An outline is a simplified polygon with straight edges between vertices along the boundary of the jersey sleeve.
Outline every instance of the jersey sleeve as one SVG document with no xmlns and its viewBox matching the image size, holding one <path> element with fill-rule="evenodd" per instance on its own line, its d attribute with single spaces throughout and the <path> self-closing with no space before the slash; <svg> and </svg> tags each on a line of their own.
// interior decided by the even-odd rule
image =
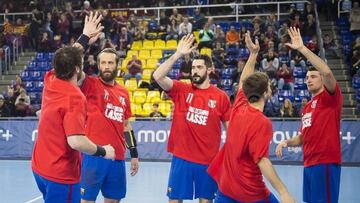
<svg viewBox="0 0 360 203">
<path fill-rule="evenodd" d="M 93 80 L 95 79 L 89 76 L 85 76 L 85 78 L 83 82 L 83 83 L 80 88 L 81 88 L 81 90 L 84 94 L 86 97 L 88 94 L 91 90 L 92 84 L 94 84 L 95 81 Z"/>
<path fill-rule="evenodd" d="M 173 80 L 173 84 L 172 88 L 168 91 L 167 92 L 168 96 L 174 101 L 174 100 L 183 89 L 185 86 L 186 88 L 186 84 L 182 82 L 175 80 Z"/>
<path fill-rule="evenodd" d="M 222 108 L 221 121 L 224 122 L 229 120 L 230 119 L 231 109 L 232 109 L 229 97 L 228 96 L 224 94 L 224 96 L 222 98 L 222 106 L 221 106 Z"/>
<path fill-rule="evenodd" d="M 66 136 L 77 135 L 84 135 L 85 133 L 86 112 L 86 102 L 85 98 L 81 95 L 77 95 L 79 96 L 71 96 L 69 99 L 69 105 L 67 109 L 66 107 L 65 113 L 63 119 L 63 126 Z"/>
<path fill-rule="evenodd" d="M 330 94 L 326 88 L 325 86 L 325 91 L 324 95 L 325 99 L 322 101 L 326 102 L 326 105 L 331 106 L 337 107 L 342 106 L 343 97 L 342 96 L 341 90 L 338 83 L 336 83 L 336 87 L 335 92 L 334 94 Z"/>
<path fill-rule="evenodd" d="M 255 164 L 256 164 L 260 161 L 262 157 L 268 157 L 269 155 L 269 149 L 270 141 L 272 137 L 272 126 L 269 120 L 266 123 L 265 122 L 250 141 L 249 144 L 249 152 Z"/>
<path fill-rule="evenodd" d="M 234 106 L 244 105 L 248 104 L 248 101 L 242 89 L 239 89 L 238 93 L 237 94 L 234 102 Z"/>
</svg>

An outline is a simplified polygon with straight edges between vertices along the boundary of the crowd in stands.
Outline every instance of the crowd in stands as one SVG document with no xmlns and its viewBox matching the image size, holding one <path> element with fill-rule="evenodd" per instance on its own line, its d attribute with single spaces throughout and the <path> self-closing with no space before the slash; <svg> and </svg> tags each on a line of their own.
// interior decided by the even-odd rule
<svg viewBox="0 0 360 203">
<path fill-rule="evenodd" d="M 89 75 L 97 75 L 98 71 L 96 61 L 97 53 L 104 48 L 112 47 L 118 50 L 122 58 L 121 71 L 119 75 L 125 82 L 133 78 L 137 81 L 137 85 L 152 90 L 160 90 L 159 86 L 154 82 L 148 69 L 150 59 L 145 60 L 139 56 L 138 49 L 133 49 L 139 42 L 144 49 L 149 41 L 157 47 L 157 42 L 162 43 L 175 41 L 175 45 L 171 49 L 176 49 L 176 41 L 186 34 L 192 33 L 196 34 L 198 50 L 194 54 L 208 54 L 212 56 L 214 63 L 214 69 L 211 78 L 212 83 L 223 89 L 233 98 L 235 96 L 239 78 L 248 56 L 244 40 L 245 33 L 249 30 L 259 41 L 261 49 L 257 62 L 257 70 L 266 72 L 271 78 L 275 94 L 265 107 L 265 114 L 272 117 L 299 117 L 304 104 L 310 97 L 306 89 L 303 78 L 310 64 L 298 53 L 289 49 L 285 44 L 290 40 L 286 30 L 291 26 L 299 28 L 302 33 L 306 46 L 315 53 L 319 52 L 318 41 L 316 37 L 315 13 L 312 4 L 308 4 L 303 11 L 297 11 L 295 5 L 291 5 L 289 18 L 278 21 L 274 13 L 264 18 L 256 16 L 252 19 L 240 22 L 214 22 L 214 19 L 205 17 L 206 12 L 212 11 L 198 8 L 161 11 L 159 23 L 149 12 L 142 15 L 132 12 L 112 12 L 106 9 L 113 5 L 107 1 L 84 1 L 82 5 L 78 5 L 80 1 L 68 1 L 61 10 L 51 6 L 37 6 L 35 2 L 30 6 L 32 15 L 27 28 L 29 34 L 21 36 L 30 44 L 23 45 L 40 52 L 52 52 L 61 47 L 73 44 L 81 31 L 74 21 L 79 19 L 83 20 L 85 16 L 95 9 L 103 15 L 104 34 L 100 38 L 86 53 L 84 61 L 84 71 Z M 0 111 L 1 116 L 8 112 L 14 116 L 33 115 L 33 109 L 23 86 L 19 83 L 14 85 L 6 95 L 0 96 L 5 103 Z M 190 79 L 191 67 L 191 56 L 185 56 L 178 64 L 180 69 L 170 73 L 173 79 Z M 196 4 L 196 1 L 149 1 L 159 5 Z M 9 0 L 0 7 L 7 12 L 17 11 Z M 158 112 L 159 105 L 154 102 L 151 117 L 162 117 L 167 116 Z M 160 52 L 159 60 L 155 60 L 155 67 L 168 56 L 165 52 Z M 12 27 L 23 24 L 19 18 L 15 23 L 8 20 L 5 25 Z M 38 1 L 44 5 L 51 4 L 51 1 Z M 253 12 L 244 7 L 242 13 Z M 302 92 L 300 97 L 296 97 L 295 91 Z M 81 13 L 75 13 L 74 9 L 81 9 Z M 132 7 L 136 6 L 137 1 L 132 1 Z M 124 4 L 125 0 L 116 4 Z M 329 49 L 336 49 L 329 45 Z"/>
</svg>

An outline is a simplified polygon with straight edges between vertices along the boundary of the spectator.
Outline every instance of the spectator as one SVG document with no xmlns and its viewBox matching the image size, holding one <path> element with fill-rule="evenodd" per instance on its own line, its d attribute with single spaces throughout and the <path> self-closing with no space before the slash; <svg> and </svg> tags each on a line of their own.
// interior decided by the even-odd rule
<svg viewBox="0 0 360 203">
<path fill-rule="evenodd" d="M 1 93 L 0 96 L 0 117 L 9 117 L 11 116 L 11 112 L 7 105 L 6 105 L 4 96 Z"/>
<path fill-rule="evenodd" d="M 60 19 L 58 24 L 59 28 L 58 29 L 60 33 L 62 41 L 64 44 L 68 44 L 69 42 L 69 36 L 70 24 L 65 14 L 61 14 Z"/>
<path fill-rule="evenodd" d="M 75 15 L 73 8 L 72 7 L 72 3 L 70 2 L 66 2 L 65 6 L 65 10 L 64 14 L 65 14 L 68 20 L 70 25 L 69 28 L 69 33 L 70 37 L 74 35 L 73 25 L 73 21 L 76 17 L 76 13 Z"/>
<path fill-rule="evenodd" d="M 170 23 L 170 20 L 169 19 L 166 15 L 164 10 L 161 10 L 160 13 L 160 32 L 166 32 L 167 30 L 167 25 L 171 24 Z"/>
<path fill-rule="evenodd" d="M 310 13 L 307 17 L 307 21 L 302 29 L 302 35 L 305 36 L 312 36 L 316 35 L 316 26 L 314 16 L 311 14 Z"/>
<path fill-rule="evenodd" d="M 297 112 L 296 116 L 301 117 L 302 117 L 303 108 L 307 105 L 308 101 L 309 100 L 305 97 L 303 97 L 301 101 L 301 103 L 299 107 L 297 108 Z"/>
<path fill-rule="evenodd" d="M 84 65 L 84 72 L 88 75 L 97 75 L 98 73 L 98 69 L 97 64 L 94 58 L 94 55 L 90 54 L 88 57 L 88 58 Z"/>
<path fill-rule="evenodd" d="M 295 65 L 297 67 L 301 66 L 299 67 L 305 68 L 306 66 L 305 60 L 304 59 L 301 53 L 297 52 L 296 53 L 294 57 L 295 58 L 291 60 L 290 65 L 291 69 L 294 69 Z"/>
<path fill-rule="evenodd" d="M 275 32 L 273 26 L 268 26 L 267 28 L 267 32 L 265 34 L 266 37 L 270 40 L 274 42 L 277 42 L 278 40 L 277 36 L 278 38 L 278 35 L 276 31 Z"/>
<path fill-rule="evenodd" d="M 283 36 L 283 38 L 282 36 L 279 45 L 278 43 L 278 48 L 279 56 L 288 56 L 289 54 L 290 49 L 288 48 L 290 47 L 286 46 L 287 41 L 288 43 L 288 38 L 287 36 Z"/>
<path fill-rule="evenodd" d="M 306 47 L 316 54 L 318 54 L 319 50 L 318 45 L 318 41 L 316 35 L 314 35 L 311 40 L 307 43 L 306 42 Z"/>
<path fill-rule="evenodd" d="M 278 89 L 281 90 L 283 90 L 285 86 L 287 88 L 285 89 L 290 89 L 293 93 L 294 91 L 294 83 L 293 70 L 288 67 L 286 63 L 283 63 L 279 69 L 277 73 L 278 83 Z"/>
<path fill-rule="evenodd" d="M 360 11 L 359 2 L 355 1 L 353 4 L 353 8 L 351 10 L 349 19 L 351 26 L 350 24 L 350 29 L 351 33 L 355 35 L 359 35 L 360 33 Z"/>
<path fill-rule="evenodd" d="M 28 35 L 29 42 L 32 49 L 38 50 L 38 39 L 41 26 L 42 22 L 42 15 L 39 10 L 35 7 L 32 12 L 31 21 L 29 30 Z"/>
<path fill-rule="evenodd" d="M 113 22 L 113 20 L 109 11 L 105 9 L 105 10 L 102 11 L 102 17 L 103 15 L 102 23 L 101 23 L 104 27 L 103 31 L 105 34 L 105 38 L 109 38 L 110 37 L 111 29 Z"/>
<path fill-rule="evenodd" d="M 117 45 L 117 50 L 126 50 L 130 49 L 130 48 L 132 41 L 133 41 L 131 36 L 126 27 L 122 27 L 124 28 L 121 28 L 121 32 L 119 36 L 119 39 Z"/>
<path fill-rule="evenodd" d="M 360 51 L 358 50 L 354 50 L 353 53 L 353 55 L 351 59 L 351 66 L 352 64 L 351 71 L 351 76 L 357 75 L 360 76 Z"/>
<path fill-rule="evenodd" d="M 227 32 L 226 37 L 226 48 L 228 49 L 231 45 L 235 45 L 235 46 L 238 50 L 239 46 L 239 34 L 236 30 L 234 26 L 230 26 L 230 30 Z"/>
<path fill-rule="evenodd" d="M 46 15 L 46 17 L 44 25 L 44 31 L 48 33 L 49 34 L 49 38 L 52 39 L 53 39 L 54 32 L 53 31 L 51 28 L 52 14 L 51 12 L 47 12 Z M 20 23 L 21 19 L 20 19 L 19 23 L 17 23 L 20 27 L 22 23 L 21 21 Z"/>
<path fill-rule="evenodd" d="M 43 32 L 42 37 L 40 41 L 39 50 L 41 52 L 51 52 L 53 49 L 53 45 L 52 41 L 49 37 L 47 32 Z"/>
<path fill-rule="evenodd" d="M 182 19 L 182 15 L 178 13 L 178 11 L 175 7 L 172 11 L 172 14 L 169 19 L 170 21 L 175 20 L 176 24 L 177 25 L 179 25 L 180 24 Z"/>
<path fill-rule="evenodd" d="M 153 106 L 153 112 L 151 112 L 149 116 L 152 118 L 162 118 L 166 117 L 158 110 L 159 105 L 158 103 L 154 103 Z"/>
<path fill-rule="evenodd" d="M 191 60 L 189 55 L 185 55 L 184 57 L 184 61 L 181 62 L 180 67 L 180 72 L 179 79 L 191 79 L 192 60 Z"/>
<path fill-rule="evenodd" d="M 224 49 L 222 47 L 220 42 L 218 42 L 215 44 L 215 48 L 212 53 L 212 57 L 215 64 L 215 67 L 218 68 L 223 68 L 224 64 L 224 59 L 226 54 Z"/>
<path fill-rule="evenodd" d="M 272 30 L 277 30 L 278 26 L 278 23 L 276 17 L 274 13 L 270 14 L 270 15 L 266 17 L 265 26 L 268 27 L 270 26 L 274 29 Z"/>
<path fill-rule="evenodd" d="M 142 64 L 141 60 L 138 60 L 136 55 L 133 55 L 132 58 L 133 59 L 129 61 L 126 67 L 128 69 L 128 73 L 126 75 L 125 73 L 124 79 L 127 80 L 131 78 L 135 77 L 138 83 L 141 80 L 142 76 Z"/>
<path fill-rule="evenodd" d="M 295 27 L 300 29 L 301 31 L 303 27 L 303 23 L 301 22 L 300 15 L 299 13 L 295 13 L 294 19 L 292 20 L 291 27 Z"/>
<path fill-rule="evenodd" d="M 330 35 L 326 34 L 325 33 L 324 38 L 323 45 L 326 52 L 326 55 L 332 57 L 339 57 L 340 55 L 339 50 L 333 39 L 331 39 Z"/>
<path fill-rule="evenodd" d="M 263 70 L 267 73 L 270 78 L 276 78 L 276 74 L 279 67 L 279 60 L 275 55 L 273 50 L 269 50 L 267 55 L 266 56 L 262 61 L 262 66 Z"/>
<path fill-rule="evenodd" d="M 292 117 L 296 116 L 294 114 L 294 109 L 292 103 L 289 99 L 285 99 L 285 100 L 280 110 L 281 117 Z"/>
<path fill-rule="evenodd" d="M 15 116 L 17 116 L 24 117 L 29 115 L 31 110 L 30 107 L 30 98 L 27 94 L 25 89 L 21 88 L 20 90 L 20 94 L 19 95 L 16 99 L 15 104 Z"/>
<path fill-rule="evenodd" d="M 280 39 L 285 36 L 288 36 L 288 31 L 289 27 L 288 26 L 288 22 L 284 21 L 280 29 L 279 30 L 278 34 L 278 38 L 280 38 Z"/>
<path fill-rule="evenodd" d="M 185 35 L 192 33 L 192 25 L 189 21 L 188 17 L 183 17 L 183 21 L 179 26 L 179 35 L 180 39 Z"/>
<path fill-rule="evenodd" d="M 214 22 L 213 17 L 209 17 L 207 23 L 209 25 L 209 29 L 213 31 L 214 32 L 215 32 L 216 26 Z"/>
<path fill-rule="evenodd" d="M 198 30 L 200 29 L 204 26 L 206 19 L 204 15 L 204 14 L 201 13 L 200 8 L 196 8 L 195 11 L 195 13 L 193 17 L 193 23 L 192 21 L 193 26 L 193 30 Z"/>
<path fill-rule="evenodd" d="M 232 83 L 233 89 L 233 90 L 237 89 L 237 85 L 238 87 L 240 77 L 245 66 L 245 61 L 242 59 L 238 62 L 236 70 L 232 73 L 231 77 L 233 84 Z"/>
<path fill-rule="evenodd" d="M 215 36 L 214 40 L 215 46 L 218 42 L 222 45 L 220 46 L 225 46 L 226 38 L 225 39 L 225 34 L 220 25 L 217 25 L 215 31 Z"/>
<path fill-rule="evenodd" d="M 261 33 L 262 35 L 262 29 L 261 31 L 260 24 L 257 22 L 256 22 L 252 25 L 254 25 L 253 36 L 253 37 L 257 37 L 260 38 Z"/>
<path fill-rule="evenodd" d="M 126 28 L 128 22 L 126 18 L 123 15 L 121 11 L 120 14 L 113 20 L 113 24 L 112 27 L 116 33 L 119 33 L 124 26 Z"/>
<path fill-rule="evenodd" d="M 306 3 L 306 7 L 304 11 L 303 12 L 303 20 L 306 20 L 308 15 L 310 14 L 314 16 L 315 16 L 315 12 L 312 4 L 310 3 Z"/>
<path fill-rule="evenodd" d="M 167 30 L 166 40 L 168 40 L 172 39 L 177 40 L 178 38 L 179 27 L 178 26 L 175 19 L 171 20 L 170 24 L 168 25 Z"/>
<path fill-rule="evenodd" d="M 80 15 L 80 16 L 82 19 L 82 28 L 84 25 L 85 19 L 86 15 L 87 17 L 93 9 L 92 8 L 89 1 L 87 0 L 85 2 L 84 0 L 83 7 L 82 11 Z"/>
<path fill-rule="evenodd" d="M 144 40 L 147 32 L 148 32 L 148 28 L 146 27 L 144 23 L 139 23 L 139 25 L 135 27 L 135 31 L 134 36 L 135 40 Z"/>
<path fill-rule="evenodd" d="M 200 50 L 204 47 L 206 47 L 212 49 L 212 45 L 214 38 L 214 33 L 209 29 L 209 25 L 207 24 L 205 24 L 203 29 L 201 30 L 200 30 L 199 34 L 200 42 L 198 46 L 199 50 Z"/>
</svg>

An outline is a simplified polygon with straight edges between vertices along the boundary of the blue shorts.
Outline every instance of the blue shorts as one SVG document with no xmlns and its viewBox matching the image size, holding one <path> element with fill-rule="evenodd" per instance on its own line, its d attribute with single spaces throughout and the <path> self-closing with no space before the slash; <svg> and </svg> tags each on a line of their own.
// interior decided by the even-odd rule
<svg viewBox="0 0 360 203">
<path fill-rule="evenodd" d="M 48 180 L 34 172 L 33 172 L 35 179 L 36 182 L 39 189 L 43 196 L 44 202 L 47 203 L 79 203 L 80 201 L 80 185 L 79 183 L 75 184 L 63 184 Z"/>
<path fill-rule="evenodd" d="M 235 200 L 225 195 L 218 190 L 217 195 L 216 193 L 215 203 L 245 203 L 245 202 L 238 201 Z M 253 202 L 250 203 L 280 203 L 279 202 L 275 196 L 271 193 L 267 199 L 259 201 Z M 249 203 L 250 202 L 246 202 L 247 203 Z"/>
<path fill-rule="evenodd" d="M 167 195 L 170 200 L 191 200 L 194 198 L 200 198 L 210 200 L 214 199 L 217 189 L 217 185 L 215 181 L 208 175 L 207 171 L 208 165 L 205 165 L 187 161 L 177 157 L 173 155 L 171 166 L 169 178 L 168 188 Z"/>
<path fill-rule="evenodd" d="M 334 164 L 319 164 L 321 165 L 316 165 L 309 167 L 304 167 L 303 194 L 303 201 L 309 203 L 336 203 L 338 202 L 340 182 L 341 169 L 340 165 Z"/>
<path fill-rule="evenodd" d="M 120 200 L 124 198 L 126 194 L 126 182 L 125 161 L 121 160 L 114 161 L 105 159 L 101 157 L 97 157 L 88 155 L 83 155 L 81 177 L 81 198 L 88 201 L 95 201 L 98 194 L 100 190 L 105 198 L 117 200 Z"/>
</svg>

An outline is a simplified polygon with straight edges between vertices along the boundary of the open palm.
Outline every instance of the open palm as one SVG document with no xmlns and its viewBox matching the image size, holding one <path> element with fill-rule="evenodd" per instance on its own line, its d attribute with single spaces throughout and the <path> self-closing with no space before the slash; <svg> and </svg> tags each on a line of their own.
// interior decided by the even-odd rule
<svg viewBox="0 0 360 203">
<path fill-rule="evenodd" d="M 260 48 L 259 43 L 257 38 L 255 41 L 255 45 L 252 41 L 250 36 L 250 32 L 248 31 L 245 35 L 245 39 L 246 47 L 249 49 L 250 53 L 254 53 L 255 54 L 259 52 Z"/>
<path fill-rule="evenodd" d="M 177 52 L 182 55 L 186 55 L 191 53 L 196 47 L 193 46 L 193 43 L 195 39 L 193 35 L 191 34 L 187 34 L 189 35 L 184 36 L 180 41 L 177 47 Z"/>
<path fill-rule="evenodd" d="M 299 29 L 294 27 L 290 27 L 288 30 L 288 33 L 291 39 L 291 43 L 286 43 L 285 45 L 289 46 L 291 48 L 297 50 L 303 47 L 304 46 L 303 41 L 301 36 L 300 31 Z"/>
</svg>

